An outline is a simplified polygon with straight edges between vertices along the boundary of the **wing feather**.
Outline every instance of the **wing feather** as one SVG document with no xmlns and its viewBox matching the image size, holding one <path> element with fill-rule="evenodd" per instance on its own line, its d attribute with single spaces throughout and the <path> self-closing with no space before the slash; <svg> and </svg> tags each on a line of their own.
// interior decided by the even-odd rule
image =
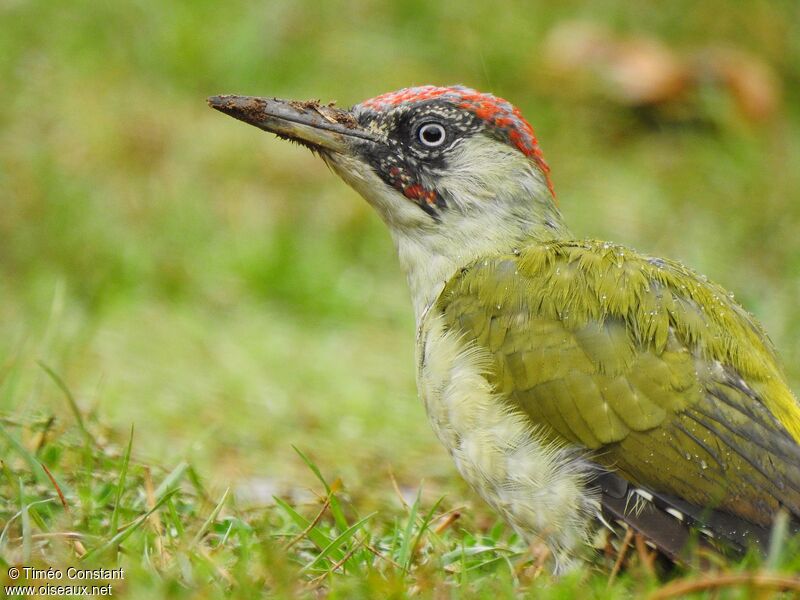
<svg viewBox="0 0 800 600">
<path fill-rule="evenodd" d="M 513 255 L 484 259 L 460 271 L 445 287 L 436 304 L 449 326 L 489 350 L 495 360 L 491 383 L 536 424 L 551 430 L 553 438 L 593 450 L 596 461 L 634 484 L 697 506 L 715 508 L 767 527 L 781 505 L 800 520 L 800 407 L 787 385 L 771 344 L 757 323 L 721 289 L 677 263 L 647 258 L 617 246 L 588 241 L 535 244 Z"/>
</svg>

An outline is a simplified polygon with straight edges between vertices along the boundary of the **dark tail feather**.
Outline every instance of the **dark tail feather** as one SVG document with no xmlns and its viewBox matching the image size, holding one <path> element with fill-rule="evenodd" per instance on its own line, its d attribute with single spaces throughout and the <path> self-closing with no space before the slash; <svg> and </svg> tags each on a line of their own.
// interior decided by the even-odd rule
<svg viewBox="0 0 800 600">
<path fill-rule="evenodd" d="M 621 477 L 613 473 L 604 473 L 597 478 L 596 482 L 600 488 L 603 515 L 606 520 L 626 525 L 644 537 L 670 559 L 679 562 L 684 562 L 689 558 L 692 547 L 697 546 L 739 555 L 743 555 L 751 546 L 765 552 L 769 545 L 770 529 L 749 522 L 724 512 L 700 508 L 675 497 L 634 487 Z M 800 533 L 800 523 L 791 523 L 789 529 L 791 533 Z"/>
</svg>

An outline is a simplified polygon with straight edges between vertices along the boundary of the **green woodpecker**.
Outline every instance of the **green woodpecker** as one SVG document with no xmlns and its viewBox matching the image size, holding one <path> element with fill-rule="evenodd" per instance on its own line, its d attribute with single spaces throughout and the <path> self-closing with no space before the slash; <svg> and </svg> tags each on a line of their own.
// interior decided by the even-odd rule
<svg viewBox="0 0 800 600">
<path fill-rule="evenodd" d="M 211 97 L 210 106 L 245 122 L 311 148 L 373 207 L 389 228 L 410 287 L 417 327 L 417 383 L 433 429 L 467 482 L 526 539 L 544 541 L 555 555 L 557 570 L 569 567 L 596 520 L 631 527 L 672 558 L 680 557 L 692 532 L 699 531 L 736 550 L 764 542 L 778 513 L 785 510 L 794 529 L 800 520 L 800 405 L 791 392 L 775 352 L 761 326 L 725 290 L 675 261 L 651 257 L 612 243 L 574 238 L 555 204 L 549 172 L 531 128 L 517 108 L 500 98 L 463 87 L 423 86 L 381 95 L 344 111 L 317 103 L 237 96 Z"/>
</svg>

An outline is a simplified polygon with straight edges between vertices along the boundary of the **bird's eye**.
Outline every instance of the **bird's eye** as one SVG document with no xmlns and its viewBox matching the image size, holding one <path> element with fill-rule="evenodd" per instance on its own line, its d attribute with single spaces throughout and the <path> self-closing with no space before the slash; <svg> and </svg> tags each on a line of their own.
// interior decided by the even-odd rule
<svg viewBox="0 0 800 600">
<path fill-rule="evenodd" d="M 419 128 L 417 134 L 420 142 L 427 147 L 437 147 L 444 143 L 446 136 L 446 132 L 443 126 L 438 123 L 426 123 Z"/>
</svg>

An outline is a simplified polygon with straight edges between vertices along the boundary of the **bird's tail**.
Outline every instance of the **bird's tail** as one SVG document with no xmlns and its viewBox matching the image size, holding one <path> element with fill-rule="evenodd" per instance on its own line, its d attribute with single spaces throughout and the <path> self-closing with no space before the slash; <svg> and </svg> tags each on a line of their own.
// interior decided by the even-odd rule
<svg viewBox="0 0 800 600">
<path fill-rule="evenodd" d="M 701 508 L 675 497 L 635 487 L 618 475 L 608 472 L 599 476 L 596 481 L 600 489 L 600 501 L 604 522 L 630 528 L 636 533 L 640 534 L 653 546 L 670 559 L 677 562 L 688 562 L 693 549 L 698 547 L 731 554 L 742 555 L 753 546 L 765 554 L 772 534 L 770 529 L 747 521 L 722 511 Z M 790 534 L 800 533 L 800 522 L 789 521 Z"/>
</svg>

